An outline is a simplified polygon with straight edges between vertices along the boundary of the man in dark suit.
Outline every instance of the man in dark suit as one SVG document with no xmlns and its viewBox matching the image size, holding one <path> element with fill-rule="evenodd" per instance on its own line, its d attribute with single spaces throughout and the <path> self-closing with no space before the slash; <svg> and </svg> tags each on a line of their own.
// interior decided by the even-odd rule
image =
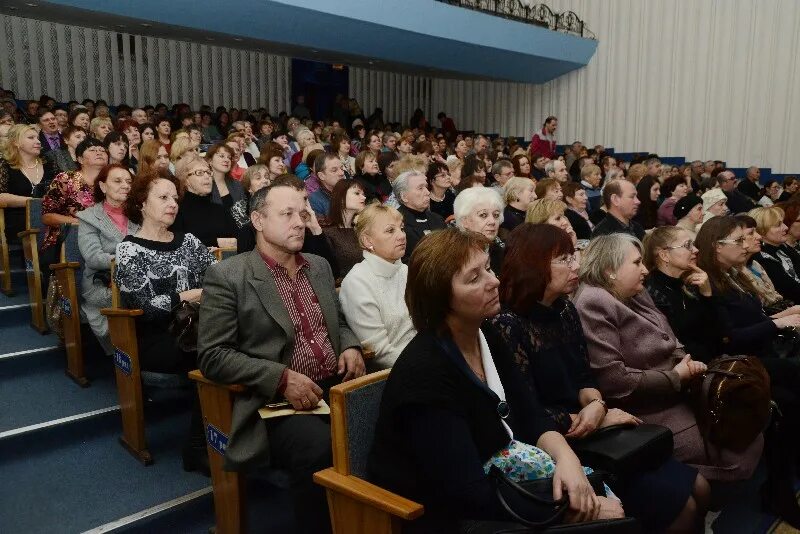
<svg viewBox="0 0 800 534">
<path fill-rule="evenodd" d="M 65 146 L 61 135 L 59 131 L 58 124 L 54 113 L 47 108 L 41 108 L 37 114 L 37 120 L 40 127 L 39 139 L 41 143 L 41 154 L 43 155 L 48 152 L 62 149 Z"/>
<path fill-rule="evenodd" d="M 751 166 L 746 171 L 746 178 L 740 182 L 737 187 L 737 190 L 748 197 L 756 203 L 761 199 L 760 170 L 757 166 Z"/>
<path fill-rule="evenodd" d="M 256 249 L 223 261 L 206 272 L 200 315 L 198 349 L 198 365 L 206 377 L 225 384 L 244 384 L 248 393 L 237 396 L 234 403 L 231 433 L 226 453 L 226 468 L 234 471 L 268 465 L 290 471 L 290 488 L 295 510 L 297 532 L 326 532 L 330 529 L 324 491 L 312 481 L 313 473 L 332 464 L 329 416 L 298 415 L 262 420 L 257 411 L 266 404 L 287 400 L 295 410 L 313 410 L 331 385 L 364 375 L 365 367 L 358 340 L 348 326 L 340 307 L 330 266 L 324 259 L 311 254 L 302 254 L 307 208 L 305 193 L 288 184 L 277 183 L 258 191 L 250 202 L 251 220 L 256 232 Z"/>
<path fill-rule="evenodd" d="M 727 170 L 717 174 L 717 181 L 720 187 L 727 197 L 727 206 L 732 214 L 744 213 L 758 206 L 751 198 L 744 194 L 736 188 L 736 178 L 732 171 Z"/>
</svg>

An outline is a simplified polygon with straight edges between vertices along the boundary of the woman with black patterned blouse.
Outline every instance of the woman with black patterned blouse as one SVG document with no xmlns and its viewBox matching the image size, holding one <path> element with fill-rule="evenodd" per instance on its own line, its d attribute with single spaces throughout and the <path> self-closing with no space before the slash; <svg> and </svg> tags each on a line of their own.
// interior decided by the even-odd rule
<svg viewBox="0 0 800 534">
<path fill-rule="evenodd" d="M 116 267 L 115 278 L 125 307 L 144 310 L 136 324 L 141 370 L 165 373 L 183 374 L 197 367 L 196 362 L 197 352 L 182 352 L 168 330 L 172 310 L 182 302 L 199 303 L 201 297 L 203 278 L 207 268 L 216 261 L 210 250 L 191 234 L 172 233 L 170 229 L 178 211 L 178 181 L 170 175 L 149 174 L 136 176 L 125 204 L 125 213 L 131 222 L 142 225 L 136 235 L 128 235 L 116 248 Z M 195 398 L 189 437 L 183 452 L 183 466 L 185 470 L 198 470 L 208 474 L 208 464 L 199 403 Z"/>
</svg>

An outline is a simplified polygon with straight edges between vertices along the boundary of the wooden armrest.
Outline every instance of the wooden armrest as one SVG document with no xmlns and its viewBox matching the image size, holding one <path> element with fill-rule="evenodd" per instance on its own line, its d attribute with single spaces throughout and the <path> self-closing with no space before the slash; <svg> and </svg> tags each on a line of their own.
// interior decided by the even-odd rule
<svg viewBox="0 0 800 534">
<path fill-rule="evenodd" d="M 80 262 L 61 262 L 59 263 L 51 264 L 49 268 L 53 271 L 61 270 L 66 268 L 75 269 L 80 269 Z"/>
<path fill-rule="evenodd" d="M 110 308 L 104 308 L 100 310 L 103 315 L 110 317 L 134 317 L 143 315 L 143 310 L 139 309 Z"/>
<path fill-rule="evenodd" d="M 192 371 L 188 373 L 189 378 L 195 381 L 221 388 L 226 389 L 234 393 L 242 393 L 246 391 L 246 387 L 244 385 L 236 384 L 223 384 L 212 381 L 208 379 L 203 375 L 199 369 Z"/>
<path fill-rule="evenodd" d="M 19 231 L 17 235 L 20 239 L 21 238 L 31 235 L 36 235 L 41 231 L 38 229 L 28 229 L 20 232 Z"/>
<path fill-rule="evenodd" d="M 314 481 L 322 486 L 405 520 L 412 520 L 421 516 L 424 512 L 424 506 L 356 477 L 339 474 L 332 467 L 313 474 Z"/>
</svg>

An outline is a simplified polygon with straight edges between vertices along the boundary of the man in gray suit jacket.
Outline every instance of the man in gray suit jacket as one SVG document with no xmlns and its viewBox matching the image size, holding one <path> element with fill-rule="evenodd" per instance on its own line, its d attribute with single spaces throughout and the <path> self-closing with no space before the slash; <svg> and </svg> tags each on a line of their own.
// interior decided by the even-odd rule
<svg viewBox="0 0 800 534">
<path fill-rule="evenodd" d="M 312 473 L 332 464 L 329 416 L 297 415 L 262 421 L 257 411 L 267 403 L 288 400 L 296 410 L 312 410 L 323 396 L 323 388 L 364 374 L 365 368 L 357 337 L 349 328 L 340 307 L 330 266 L 324 259 L 310 254 L 301 255 L 308 209 L 306 191 L 290 183 L 280 183 L 260 190 L 251 200 L 251 220 L 256 232 L 256 248 L 213 266 L 206 272 L 200 312 L 198 347 L 198 364 L 205 376 L 220 383 L 246 385 L 247 393 L 238 395 L 234 403 L 231 433 L 226 451 L 226 469 L 237 470 L 269 465 L 290 471 L 297 532 L 324 532 L 330 529 L 324 492 L 312 482 Z"/>
</svg>

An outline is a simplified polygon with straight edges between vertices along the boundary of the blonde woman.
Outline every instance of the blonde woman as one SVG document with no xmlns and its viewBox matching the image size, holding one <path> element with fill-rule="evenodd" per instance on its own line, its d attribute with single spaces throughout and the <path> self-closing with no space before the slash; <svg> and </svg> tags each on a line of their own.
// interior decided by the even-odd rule
<svg viewBox="0 0 800 534">
<path fill-rule="evenodd" d="M 525 221 L 526 223 L 541 224 L 549 224 L 563 229 L 570 237 L 573 243 L 573 246 L 577 245 L 577 237 L 571 224 L 565 213 L 567 209 L 567 205 L 561 201 L 548 198 L 541 198 L 531 203 L 527 211 Z"/>
<path fill-rule="evenodd" d="M 180 161 L 188 155 L 191 154 L 199 155 L 199 151 L 198 148 L 188 136 L 183 136 L 174 140 L 170 148 L 169 157 L 170 162 L 169 165 L 170 172 L 174 174 L 176 173 L 176 168 Z"/>
<path fill-rule="evenodd" d="M 525 222 L 526 212 L 531 203 L 537 199 L 535 191 L 535 182 L 528 178 L 520 177 L 513 177 L 507 181 L 503 189 L 503 197 L 505 204 L 503 222 L 501 225 L 501 237 L 511 231 L 519 225 Z"/>
<path fill-rule="evenodd" d="M 375 350 L 375 357 L 370 363 L 378 368 L 390 368 L 404 348 L 416 334 L 404 298 L 408 268 L 401 260 L 405 253 L 406 243 L 402 215 L 394 208 L 378 204 L 370 204 L 360 213 L 355 227 L 355 231 L 363 251 L 363 260 L 352 268 L 342 282 L 339 297 L 343 312 L 351 328 L 363 346 Z"/>
<path fill-rule="evenodd" d="M 113 130 L 113 122 L 107 117 L 96 117 L 90 121 L 90 134 L 98 140 L 103 141 L 108 134 Z"/>
<path fill-rule="evenodd" d="M 45 166 L 40 156 L 41 144 L 36 128 L 26 124 L 17 124 L 9 129 L 5 152 L 5 159 L 0 160 L 0 204 L 6 208 L 5 212 L 6 232 L 9 241 L 17 242 L 17 233 L 25 229 L 25 206 L 29 197 L 42 198 L 53 178 L 50 166 Z"/>
</svg>

